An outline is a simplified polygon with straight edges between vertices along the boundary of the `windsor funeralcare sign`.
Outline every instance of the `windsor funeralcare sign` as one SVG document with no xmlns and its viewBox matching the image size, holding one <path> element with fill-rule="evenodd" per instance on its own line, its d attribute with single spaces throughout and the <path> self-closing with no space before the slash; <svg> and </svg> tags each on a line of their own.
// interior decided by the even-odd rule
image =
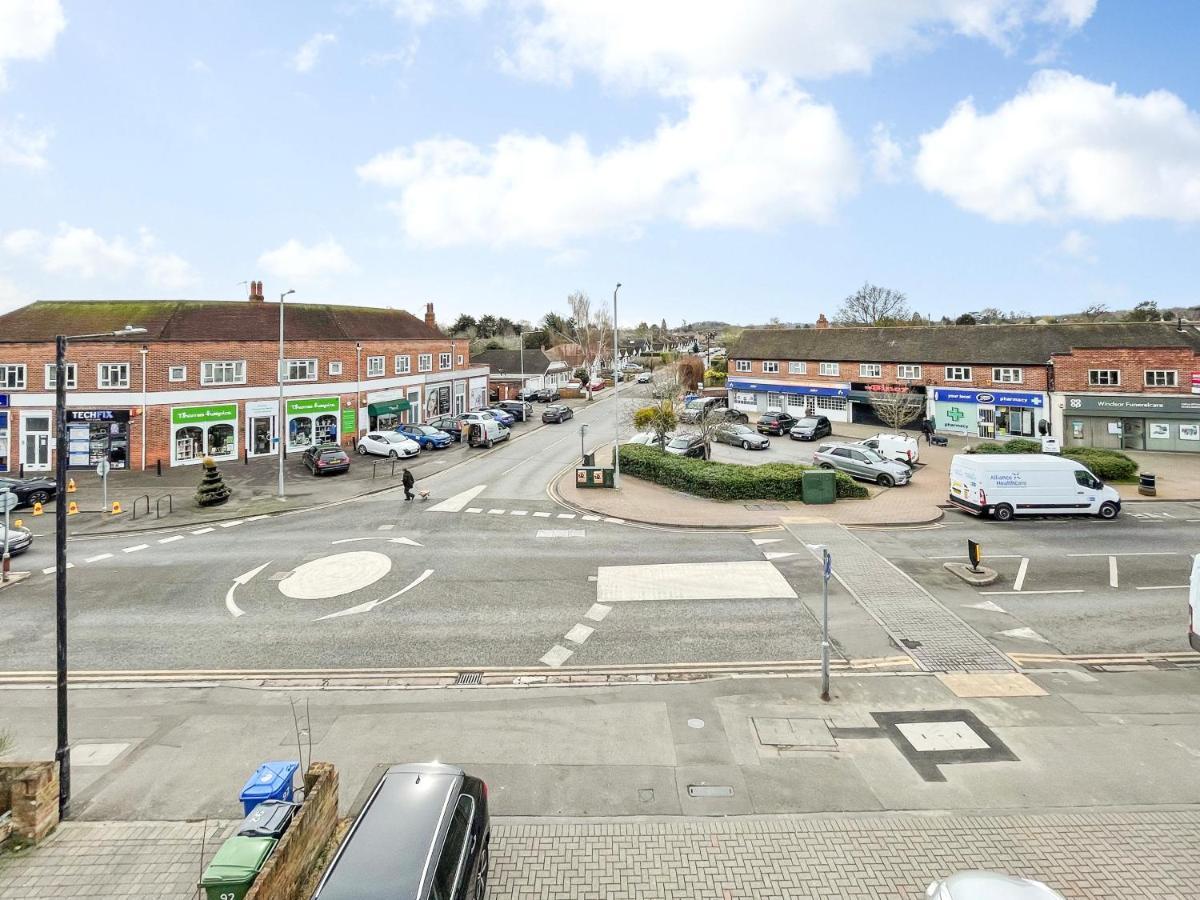
<svg viewBox="0 0 1200 900">
<path fill-rule="evenodd" d="M 1065 402 L 1065 412 L 1069 415 L 1073 414 L 1108 415 L 1135 417 L 1143 416 L 1193 418 L 1200 418 L 1200 398 L 1164 396 L 1102 396 L 1068 395 Z"/>
</svg>

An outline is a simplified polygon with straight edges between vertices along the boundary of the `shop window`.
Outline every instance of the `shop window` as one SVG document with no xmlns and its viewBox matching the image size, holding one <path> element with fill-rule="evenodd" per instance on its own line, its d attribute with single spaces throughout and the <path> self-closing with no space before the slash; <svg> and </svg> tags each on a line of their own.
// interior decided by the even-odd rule
<svg viewBox="0 0 1200 900">
<path fill-rule="evenodd" d="M 789 362 L 789 374 L 797 374 L 802 375 L 806 374 L 806 362 L 800 361 Z"/>
<path fill-rule="evenodd" d="M 735 371 L 738 372 L 749 373 L 751 370 L 751 362 L 748 360 L 735 360 Z"/>
<path fill-rule="evenodd" d="M 806 399 L 804 395 L 794 394 L 789 394 L 787 398 L 788 412 L 796 411 L 803 412 L 806 407 Z"/>
<path fill-rule="evenodd" d="M 45 385 L 48 390 L 56 389 L 57 383 L 57 366 L 54 364 L 49 364 L 45 366 Z M 77 365 L 73 363 L 67 363 L 66 389 L 71 390 L 77 388 Z"/>
<path fill-rule="evenodd" d="M 187 461 L 201 458 L 203 454 L 203 432 L 199 427 L 189 426 L 177 430 L 175 434 L 175 457 L 177 461 Z"/>
<path fill-rule="evenodd" d="M 734 394 L 734 404 L 755 406 L 757 403 L 756 395 L 754 393 L 742 392 L 738 392 Z"/>
<path fill-rule="evenodd" d="M 826 397 L 820 396 L 816 398 L 816 408 L 821 410 L 830 411 L 845 411 L 847 402 L 846 398 L 834 397 Z"/>
<path fill-rule="evenodd" d="M 782 393 L 772 392 L 767 393 L 767 406 L 769 410 L 778 411 L 782 411 L 783 407 Z"/>
<path fill-rule="evenodd" d="M 129 387 L 130 367 L 128 363 L 100 363 L 98 367 L 98 389 L 120 389 Z"/>
<path fill-rule="evenodd" d="M 922 376 L 922 369 L 920 365 L 905 364 L 897 365 L 897 378 L 903 380 L 919 380 Z"/>
<path fill-rule="evenodd" d="M 1092 386 L 1120 386 L 1120 370 L 1102 369 L 1097 369 L 1088 371 L 1088 383 Z"/>
<path fill-rule="evenodd" d="M 234 384 L 242 384 L 246 382 L 245 371 L 245 363 L 242 359 L 237 361 L 202 361 L 201 380 L 201 385 Z"/>
<path fill-rule="evenodd" d="M 881 378 L 882 368 L 881 364 L 860 364 L 859 369 L 859 373 L 860 377 L 875 378 Z"/>
<path fill-rule="evenodd" d="M 967 366 L 947 366 L 945 369 L 945 380 L 950 381 L 971 381 L 973 376 L 971 367 Z"/>
<path fill-rule="evenodd" d="M 332 361 L 328 363 L 328 374 L 331 376 L 340 376 L 342 373 L 342 361 Z"/>
<path fill-rule="evenodd" d="M 315 426 L 316 439 L 318 443 L 337 443 L 337 420 L 335 416 L 327 414 L 316 417 Z"/>
<path fill-rule="evenodd" d="M 1177 387 L 1177 372 L 1174 370 L 1146 370 L 1144 374 L 1146 386 L 1163 387 Z"/>
<path fill-rule="evenodd" d="M 445 370 L 452 367 L 452 353 L 439 353 L 439 369 Z"/>
<path fill-rule="evenodd" d="M 773 374 L 779 372 L 779 365 L 778 361 L 763 361 L 762 366 L 762 370 L 764 374 Z"/>
<path fill-rule="evenodd" d="M 828 362 L 821 362 L 819 368 L 819 374 L 823 376 L 833 376 L 835 377 L 840 375 L 840 367 L 838 363 Z"/>
<path fill-rule="evenodd" d="M 457 356 L 457 364 L 460 368 L 464 366 L 464 355 L 461 354 Z"/>
<path fill-rule="evenodd" d="M 316 381 L 318 376 L 318 362 L 316 358 L 310 359 L 289 359 L 285 361 L 286 381 Z"/>
<path fill-rule="evenodd" d="M 993 368 L 992 379 L 994 383 L 1023 383 L 1023 369 L 1019 368 L 1003 367 Z"/>
<path fill-rule="evenodd" d="M 214 457 L 236 456 L 237 450 L 234 439 L 234 430 L 233 425 L 226 423 L 212 425 L 208 429 L 208 453 Z"/>
<path fill-rule="evenodd" d="M 395 374 L 409 374 L 411 371 L 411 357 L 408 355 L 396 355 L 394 359 L 394 370 Z"/>
<path fill-rule="evenodd" d="M 291 419 L 288 424 L 288 433 L 289 447 L 306 447 L 312 444 L 313 428 L 313 420 L 308 417 L 302 416 Z"/>
<path fill-rule="evenodd" d="M 418 372 L 427 372 L 432 371 L 432 354 L 419 354 L 418 359 Z"/>
<path fill-rule="evenodd" d="M 187 378 L 187 367 L 182 365 L 168 367 L 168 381 L 174 383 L 185 382 Z"/>
<path fill-rule="evenodd" d="M 26 385 L 26 366 L 18 364 L 5 364 L 0 366 L 0 388 L 15 390 L 25 389 Z"/>
</svg>

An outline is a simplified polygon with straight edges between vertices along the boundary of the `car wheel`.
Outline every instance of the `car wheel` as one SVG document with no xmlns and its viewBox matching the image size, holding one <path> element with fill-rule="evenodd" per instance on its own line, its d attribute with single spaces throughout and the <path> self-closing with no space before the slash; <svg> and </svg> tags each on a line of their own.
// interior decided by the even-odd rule
<svg viewBox="0 0 1200 900">
<path fill-rule="evenodd" d="M 367 450 L 365 446 L 359 445 L 357 449 L 358 454 L 363 456 L 367 455 Z"/>
<path fill-rule="evenodd" d="M 1006 522 L 1011 520 L 1014 515 L 1014 510 L 1009 504 L 1000 504 L 994 508 L 994 516 L 997 521 Z"/>
<path fill-rule="evenodd" d="M 35 490 L 28 495 L 27 502 L 31 504 L 39 503 L 44 505 L 49 499 L 49 493 L 44 490 Z"/>
<path fill-rule="evenodd" d="M 393 450 L 389 452 L 389 458 L 395 460 L 399 458 L 397 451 Z"/>
<path fill-rule="evenodd" d="M 484 900 L 487 888 L 487 880 L 489 872 L 489 849 L 486 844 L 482 853 L 475 881 L 474 896 L 474 900 Z"/>
<path fill-rule="evenodd" d="M 743 449 L 748 450 L 750 449 L 750 443 L 747 441 L 743 441 L 741 445 Z"/>
<path fill-rule="evenodd" d="M 1101 505 L 1098 511 L 1099 517 L 1105 520 L 1111 520 L 1116 518 L 1119 513 L 1119 509 L 1114 503 L 1106 502 Z"/>
<path fill-rule="evenodd" d="M 888 488 L 894 486 L 895 482 L 893 478 L 887 474 L 880 474 L 877 479 L 877 483 L 882 487 Z"/>
<path fill-rule="evenodd" d="M 833 470 L 836 468 L 832 464 L 823 462 L 820 464 L 820 468 L 827 470 Z"/>
</svg>

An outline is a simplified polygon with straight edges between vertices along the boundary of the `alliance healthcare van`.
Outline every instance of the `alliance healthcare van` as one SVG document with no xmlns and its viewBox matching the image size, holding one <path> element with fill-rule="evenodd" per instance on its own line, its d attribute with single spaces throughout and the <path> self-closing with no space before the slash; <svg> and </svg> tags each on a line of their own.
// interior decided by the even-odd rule
<svg viewBox="0 0 1200 900">
<path fill-rule="evenodd" d="M 1114 488 L 1104 485 L 1086 466 L 1072 459 L 1048 454 L 958 454 L 952 458 L 949 476 L 949 501 L 955 505 L 977 515 L 993 514 L 998 521 L 1009 521 L 1014 515 L 1077 514 L 1093 514 L 1105 519 L 1113 519 L 1120 513 L 1121 498 Z"/>
</svg>

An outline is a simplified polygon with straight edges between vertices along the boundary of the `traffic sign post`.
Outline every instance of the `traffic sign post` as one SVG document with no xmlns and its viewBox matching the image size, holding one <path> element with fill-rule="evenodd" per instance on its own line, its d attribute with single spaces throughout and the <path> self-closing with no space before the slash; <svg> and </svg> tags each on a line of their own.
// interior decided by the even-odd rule
<svg viewBox="0 0 1200 900">
<path fill-rule="evenodd" d="M 106 511 L 109 509 L 107 497 L 107 476 L 111 467 L 108 460 L 102 460 L 97 464 L 96 471 L 97 475 L 101 478 L 102 484 L 103 498 L 102 509 Z"/>
<path fill-rule="evenodd" d="M 821 661 L 822 665 L 821 674 L 821 700 L 830 701 L 830 651 L 829 628 L 828 595 L 828 584 L 832 574 L 832 557 L 827 547 L 822 547 L 822 628 Z"/>
</svg>

